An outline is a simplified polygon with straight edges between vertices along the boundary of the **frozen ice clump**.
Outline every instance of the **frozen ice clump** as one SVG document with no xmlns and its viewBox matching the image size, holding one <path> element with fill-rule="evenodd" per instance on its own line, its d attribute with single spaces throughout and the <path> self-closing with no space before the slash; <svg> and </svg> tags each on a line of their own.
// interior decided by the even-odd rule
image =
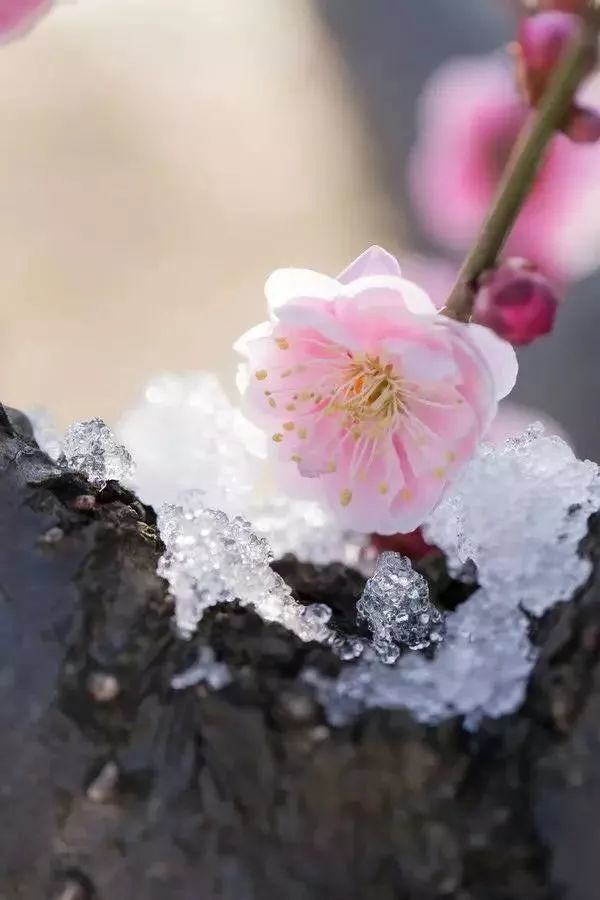
<svg viewBox="0 0 600 900">
<path fill-rule="evenodd" d="M 199 373 L 182 377 L 166 374 L 156 378 L 146 387 L 142 402 L 125 417 L 117 427 L 118 436 L 130 450 L 136 462 L 135 485 L 142 499 L 158 508 L 163 503 L 174 503 L 180 493 L 193 489 L 203 493 L 205 507 L 223 510 L 230 515 L 240 514 L 248 507 L 249 497 L 259 477 L 262 435 L 245 422 L 230 402 L 215 375 L 211 373 Z"/>
<path fill-rule="evenodd" d="M 372 653 L 365 652 L 358 665 L 345 667 L 337 680 L 327 679 L 310 670 L 304 677 L 314 685 L 333 725 L 345 725 L 363 708 L 406 708 L 421 722 L 435 724 L 446 718 L 459 715 L 465 716 L 465 727 L 474 728 L 483 715 L 497 717 L 512 711 L 523 701 L 528 676 L 535 661 L 535 652 L 527 636 L 528 620 L 516 609 L 497 605 L 480 590 L 447 616 L 447 634 L 433 661 L 418 653 L 405 654 L 395 665 L 387 665 Z"/>
<path fill-rule="evenodd" d="M 199 649 L 197 660 L 189 668 L 173 677 L 170 685 L 176 690 L 182 690 L 201 683 L 205 684 L 213 690 L 219 690 L 231 683 L 231 673 L 226 665 L 216 661 L 214 652 L 211 647 L 205 646 Z"/>
<path fill-rule="evenodd" d="M 374 574 L 367 582 L 363 593 L 357 605 L 357 616 L 367 621 L 372 632 L 374 648 L 384 662 L 393 663 L 397 659 L 402 648 L 407 647 L 413 650 L 426 648 L 432 643 L 439 643 L 444 637 L 444 617 L 430 601 L 428 585 L 424 577 L 413 570 L 410 560 L 398 553 L 387 551 L 379 556 Z"/>
<path fill-rule="evenodd" d="M 586 532 L 588 516 L 600 506 L 600 482 L 597 464 L 576 459 L 570 447 L 558 436 L 545 436 L 541 426 L 534 426 L 521 436 L 498 446 L 484 446 L 447 497 L 434 512 L 425 527 L 427 539 L 443 549 L 454 572 L 470 559 L 476 565 L 479 583 L 492 601 L 521 605 L 531 613 L 539 615 L 556 603 L 570 598 L 575 590 L 590 575 L 591 563 L 577 556 L 578 544 Z"/>
<path fill-rule="evenodd" d="M 323 622 L 306 616 L 303 607 L 295 601 L 283 579 L 269 567 L 272 556 L 266 540 L 254 533 L 249 523 L 240 517 L 229 518 L 224 512 L 205 508 L 203 492 L 188 492 L 178 505 L 165 505 L 159 510 L 158 523 L 166 549 L 159 565 L 159 573 L 169 582 L 175 603 L 177 625 L 184 635 L 192 634 L 206 609 L 214 605 L 238 600 L 245 605 L 252 605 L 264 620 L 278 622 L 293 631 L 304 640 L 326 640 L 330 631 Z"/>
<path fill-rule="evenodd" d="M 228 398 L 216 377 L 210 373 L 197 373 L 184 376 L 162 375 L 147 385 L 142 402 L 122 420 L 116 432 L 131 451 L 136 462 L 135 488 L 143 500 L 157 507 L 164 503 L 177 503 L 180 492 L 193 489 L 202 493 L 205 508 L 222 509 L 229 517 L 241 516 L 251 522 L 254 532 L 267 538 L 276 558 L 293 551 L 300 559 L 317 563 L 340 561 L 358 565 L 365 539 L 342 531 L 318 503 L 308 500 L 293 500 L 283 494 L 274 480 L 266 456 L 266 442 L 264 434 L 246 420 Z"/>
<path fill-rule="evenodd" d="M 434 724 L 454 715 L 463 715 L 466 728 L 475 728 L 483 716 L 498 717 L 514 711 L 522 703 L 537 653 L 528 636 L 529 623 L 526 613 L 539 616 L 554 604 L 568 600 L 589 575 L 591 564 L 577 555 L 578 544 L 587 531 L 587 518 L 600 507 L 599 469 L 594 463 L 578 461 L 560 437 L 546 437 L 538 426 L 498 447 L 483 447 L 427 524 L 427 539 L 444 549 L 456 573 L 471 559 L 477 567 L 480 589 L 446 617 L 446 638 L 431 661 L 418 653 L 405 654 L 395 665 L 384 665 L 372 651 L 365 651 L 357 664 L 346 666 L 337 680 L 327 679 L 313 671 L 306 672 L 333 724 L 344 724 L 366 707 L 406 708 L 420 721 Z"/>
<path fill-rule="evenodd" d="M 64 461 L 68 468 L 78 471 L 85 475 L 94 486 L 101 488 L 110 480 L 126 481 L 131 477 L 133 470 L 133 460 L 127 449 L 119 443 L 110 428 L 99 418 L 94 418 L 88 421 L 75 423 L 67 429 L 63 442 Z"/>
</svg>

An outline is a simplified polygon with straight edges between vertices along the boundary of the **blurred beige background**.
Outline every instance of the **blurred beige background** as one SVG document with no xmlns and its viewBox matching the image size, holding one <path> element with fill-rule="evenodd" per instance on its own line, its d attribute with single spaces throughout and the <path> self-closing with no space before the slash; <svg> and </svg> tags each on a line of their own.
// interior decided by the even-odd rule
<svg viewBox="0 0 600 900">
<path fill-rule="evenodd" d="M 266 274 L 279 265 L 304 265 L 335 272 L 369 243 L 382 242 L 394 249 L 392 213 L 379 186 L 366 128 L 355 107 L 344 68 L 309 0 L 79 0 L 61 5 L 27 38 L 0 48 L 0 391 L 7 403 L 27 407 L 42 403 L 63 423 L 97 414 L 112 421 L 138 394 L 149 375 L 164 370 L 215 369 L 230 380 L 233 369 L 232 342 L 241 331 L 264 316 L 262 287 Z"/>
</svg>

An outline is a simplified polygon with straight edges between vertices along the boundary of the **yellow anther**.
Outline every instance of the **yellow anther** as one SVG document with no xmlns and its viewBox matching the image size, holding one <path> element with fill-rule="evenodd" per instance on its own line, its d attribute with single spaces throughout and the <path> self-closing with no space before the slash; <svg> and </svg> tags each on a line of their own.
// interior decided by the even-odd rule
<svg viewBox="0 0 600 900">
<path fill-rule="evenodd" d="M 295 427 L 295 423 L 292 421 L 287 421 L 283 423 L 283 429 L 287 431 L 293 431 Z"/>
<path fill-rule="evenodd" d="M 378 486 L 378 490 L 380 494 L 384 495 L 388 493 L 389 491 L 389 487 L 387 483 L 380 483 Z"/>
<path fill-rule="evenodd" d="M 413 496 L 412 492 L 406 488 L 402 488 L 399 493 L 400 500 L 404 502 L 408 502 L 412 500 Z"/>
<path fill-rule="evenodd" d="M 340 493 L 340 504 L 344 507 L 348 506 L 352 499 L 352 491 L 348 488 L 344 488 Z"/>
<path fill-rule="evenodd" d="M 280 337 L 275 339 L 275 341 L 280 350 L 285 350 L 289 349 L 289 343 L 287 339 L 283 337 Z"/>
<path fill-rule="evenodd" d="M 298 429 L 298 437 L 303 440 L 307 438 L 308 434 L 307 429 L 305 428 L 302 428 Z"/>
<path fill-rule="evenodd" d="M 300 455 L 296 454 L 293 454 L 290 459 L 294 462 L 299 463 L 301 462 L 301 458 Z"/>
<path fill-rule="evenodd" d="M 264 380 L 267 378 L 268 374 L 267 370 L 263 369 L 262 369 L 255 371 L 255 376 L 257 380 L 262 381 L 260 380 Z"/>
<path fill-rule="evenodd" d="M 444 478 L 446 471 L 443 467 L 437 467 L 433 469 L 433 475 L 437 478 Z"/>
<path fill-rule="evenodd" d="M 284 438 L 283 434 L 279 433 L 276 433 L 272 435 L 272 440 L 277 443 L 282 442 Z"/>
</svg>

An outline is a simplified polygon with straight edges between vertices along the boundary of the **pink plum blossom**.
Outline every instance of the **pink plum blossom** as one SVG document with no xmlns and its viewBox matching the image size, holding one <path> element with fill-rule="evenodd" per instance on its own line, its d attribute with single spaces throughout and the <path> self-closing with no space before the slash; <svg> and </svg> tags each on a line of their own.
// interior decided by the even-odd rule
<svg viewBox="0 0 600 900">
<path fill-rule="evenodd" d="M 509 61 L 501 54 L 481 57 L 455 59 L 445 64 L 433 74 L 421 98 L 418 133 L 409 168 L 409 184 L 416 209 L 426 230 L 442 245 L 462 254 L 478 233 L 517 135 L 531 113 L 525 103 L 519 99 Z M 508 241 L 507 248 L 512 255 L 526 258 L 560 281 L 586 275 L 598 265 L 600 240 L 600 146 L 575 144 L 559 133 L 553 141 L 534 186 Z M 577 99 L 596 106 L 600 91 L 600 76 L 596 75 L 587 84 Z"/>
<path fill-rule="evenodd" d="M 336 278 L 301 269 L 278 270 L 269 277 L 265 287 L 271 320 L 249 330 L 235 346 L 245 358 L 237 381 L 243 394 L 245 414 L 270 434 L 273 462 L 288 493 L 299 486 L 303 497 L 316 497 L 328 505 L 345 528 L 384 534 L 413 531 L 438 502 L 448 484 L 471 457 L 495 415 L 498 401 L 513 388 L 518 367 L 513 348 L 482 326 L 457 323 L 439 314 L 424 290 L 403 278 L 397 260 L 379 247 L 371 247 Z"/>
<path fill-rule="evenodd" d="M 22 34 L 32 27 L 39 17 L 49 10 L 54 0 L 0 0 L 0 41 L 9 40 Z"/>
</svg>

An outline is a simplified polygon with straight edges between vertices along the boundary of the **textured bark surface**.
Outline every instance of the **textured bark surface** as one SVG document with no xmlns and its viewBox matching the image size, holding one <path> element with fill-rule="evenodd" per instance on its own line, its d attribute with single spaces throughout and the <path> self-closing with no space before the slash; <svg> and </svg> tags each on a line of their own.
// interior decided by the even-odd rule
<svg viewBox="0 0 600 900">
<path fill-rule="evenodd" d="M 0 411 L 0 900 L 131 900 L 321 900 L 431 900 L 451 897 L 460 900 L 592 900 L 600 883 L 600 530 L 593 521 L 585 549 L 596 561 L 595 575 L 572 603 L 556 607 L 535 629 L 541 652 L 524 707 L 511 717 L 484 723 L 476 734 L 467 734 L 457 720 L 427 729 L 402 712 L 369 712 L 349 728 L 331 729 L 299 674 L 307 664 L 334 675 L 341 664 L 324 648 L 304 644 L 285 631 L 240 608 L 213 610 L 192 642 L 183 645 L 174 636 L 165 584 L 155 573 L 161 549 L 152 511 L 112 482 L 98 495 L 77 475 L 61 474 L 33 443 L 25 421 Z M 303 601 L 331 602 L 341 627 L 351 627 L 352 611 L 363 582 L 357 574 L 336 565 L 319 570 L 287 559 L 278 564 Z M 197 646 L 208 641 L 233 673 L 232 683 L 217 693 L 199 686 L 173 692 L 169 680 L 194 660 Z"/>
</svg>

